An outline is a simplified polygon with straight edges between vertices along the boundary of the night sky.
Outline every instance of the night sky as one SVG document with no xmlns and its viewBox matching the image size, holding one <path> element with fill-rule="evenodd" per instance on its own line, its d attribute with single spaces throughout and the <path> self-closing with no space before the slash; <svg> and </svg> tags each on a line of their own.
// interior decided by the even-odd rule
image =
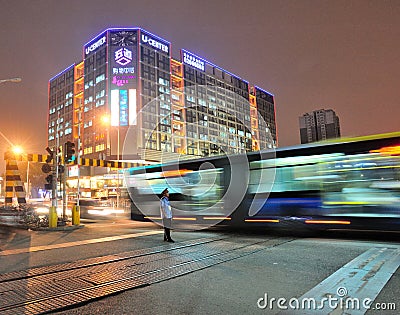
<svg viewBox="0 0 400 315">
<path fill-rule="evenodd" d="M 300 144 L 298 117 L 307 112 L 322 108 L 335 110 L 340 119 L 342 136 L 354 136 L 399 131 L 400 100 L 400 1 L 349 1 L 330 1 L 208 0 L 198 1 L 170 0 L 166 1 L 142 0 L 0 0 L 0 61 L 0 79 L 22 77 L 22 83 L 6 83 L 0 85 L 0 130 L 12 143 L 21 145 L 30 153 L 44 153 L 47 141 L 47 96 L 49 79 L 75 62 L 82 61 L 82 46 L 105 29 L 111 27 L 141 27 L 171 42 L 173 57 L 178 58 L 179 49 L 184 48 L 270 92 L 275 96 L 276 114 L 279 146 Z M 8 144 L 0 134 L 0 176 L 4 169 L 3 154 Z"/>
</svg>

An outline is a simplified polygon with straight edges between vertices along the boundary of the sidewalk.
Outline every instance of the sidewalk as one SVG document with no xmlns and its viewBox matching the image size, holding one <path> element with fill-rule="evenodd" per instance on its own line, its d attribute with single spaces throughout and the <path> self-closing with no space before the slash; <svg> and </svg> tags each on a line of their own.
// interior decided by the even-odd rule
<svg viewBox="0 0 400 315">
<path fill-rule="evenodd" d="M 26 210 L 18 210 L 18 208 L 11 208 L 7 209 L 4 207 L 0 207 L 0 226 L 9 226 L 23 228 L 28 228 L 23 223 L 24 219 L 24 215 L 26 212 Z"/>
<path fill-rule="evenodd" d="M 57 231 L 67 230 L 81 228 L 84 226 L 82 225 L 72 225 L 70 221 L 65 222 L 59 221 L 58 226 L 54 228 L 50 228 L 47 226 L 41 224 L 40 219 L 37 215 L 29 211 L 29 209 L 20 208 L 11 208 L 7 209 L 3 207 L 0 207 L 0 230 L 6 227 L 10 227 L 24 229 L 42 230 Z"/>
</svg>

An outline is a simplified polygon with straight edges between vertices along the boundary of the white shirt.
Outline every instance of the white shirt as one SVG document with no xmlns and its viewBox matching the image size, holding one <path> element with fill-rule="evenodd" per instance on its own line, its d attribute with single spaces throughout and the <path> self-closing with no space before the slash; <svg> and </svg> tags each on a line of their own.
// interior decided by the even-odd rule
<svg viewBox="0 0 400 315">
<path fill-rule="evenodd" d="M 171 219 L 172 217 L 172 212 L 168 197 L 164 196 L 160 199 L 160 207 L 161 217 L 164 218 Z"/>
</svg>

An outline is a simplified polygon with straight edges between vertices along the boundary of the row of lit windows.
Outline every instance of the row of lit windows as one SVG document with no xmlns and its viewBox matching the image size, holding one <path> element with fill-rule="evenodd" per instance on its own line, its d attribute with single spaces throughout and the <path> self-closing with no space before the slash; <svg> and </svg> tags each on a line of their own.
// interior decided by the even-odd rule
<svg viewBox="0 0 400 315">
<path fill-rule="evenodd" d="M 57 111 L 59 111 L 65 107 L 63 106 L 67 107 L 71 105 L 72 105 L 73 101 L 74 100 L 70 99 L 69 100 L 62 104 L 60 104 L 56 107 L 50 107 L 49 112 L 50 115 L 54 114 Z"/>
<path fill-rule="evenodd" d="M 95 149 L 95 153 L 96 152 L 104 151 L 106 148 L 104 143 L 96 145 Z"/>
<path fill-rule="evenodd" d="M 103 73 L 97 76 L 95 81 L 97 85 L 100 81 L 101 82 L 105 80 L 105 73 Z"/>
<path fill-rule="evenodd" d="M 83 151 L 84 155 L 85 155 L 93 153 L 93 147 L 85 147 Z"/>
<path fill-rule="evenodd" d="M 99 107 L 105 105 L 105 99 L 100 99 L 96 101 L 96 107 Z"/>
<path fill-rule="evenodd" d="M 93 80 L 92 80 L 85 82 L 84 89 L 85 87 L 85 90 L 93 86 L 94 84 Z"/>
<path fill-rule="evenodd" d="M 60 137 L 66 136 L 72 133 L 72 128 L 70 127 L 63 130 L 59 130 L 58 133 L 59 137 Z M 48 131 L 49 136 L 48 139 L 50 141 L 55 139 L 55 130 L 54 128 L 50 128 Z"/>
<path fill-rule="evenodd" d="M 105 96 L 105 90 L 104 89 L 99 91 L 96 93 L 96 94 L 95 98 L 98 99 Z"/>
</svg>

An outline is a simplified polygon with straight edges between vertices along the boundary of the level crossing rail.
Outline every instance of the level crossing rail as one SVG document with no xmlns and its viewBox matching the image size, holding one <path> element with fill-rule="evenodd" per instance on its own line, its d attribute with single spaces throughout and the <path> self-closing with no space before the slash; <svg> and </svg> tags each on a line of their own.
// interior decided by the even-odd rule
<svg viewBox="0 0 400 315">
<path fill-rule="evenodd" d="M 291 241 L 289 238 L 249 239 L 244 238 L 239 244 L 230 241 L 228 237 L 206 238 L 170 244 L 113 255 L 88 259 L 75 262 L 46 267 L 42 267 L 0 275 L 0 314 L 40 314 L 63 309 L 123 291 L 150 285 L 245 256 Z"/>
</svg>

